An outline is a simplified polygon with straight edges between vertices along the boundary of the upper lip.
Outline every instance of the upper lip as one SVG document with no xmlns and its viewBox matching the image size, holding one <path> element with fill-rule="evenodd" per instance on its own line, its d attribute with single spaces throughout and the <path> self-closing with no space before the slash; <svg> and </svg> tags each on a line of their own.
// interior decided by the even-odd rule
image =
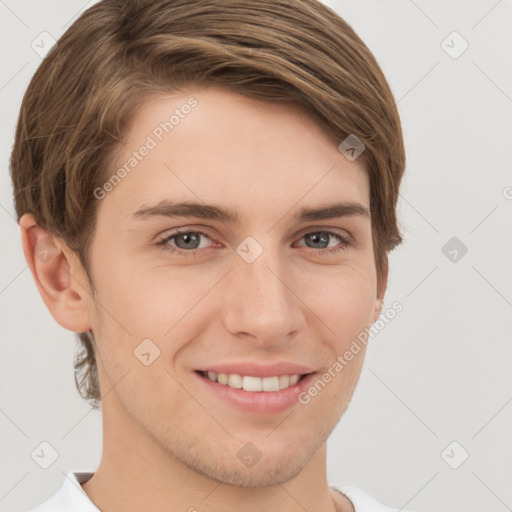
<svg viewBox="0 0 512 512">
<path fill-rule="evenodd" d="M 260 364 L 252 362 L 239 362 L 237 363 L 230 363 L 209 365 L 201 368 L 197 368 L 197 371 L 209 371 L 227 374 L 238 374 L 244 376 L 267 377 L 287 375 L 304 374 L 311 373 L 315 371 L 309 367 L 289 362 L 278 362 L 270 364 Z"/>
</svg>

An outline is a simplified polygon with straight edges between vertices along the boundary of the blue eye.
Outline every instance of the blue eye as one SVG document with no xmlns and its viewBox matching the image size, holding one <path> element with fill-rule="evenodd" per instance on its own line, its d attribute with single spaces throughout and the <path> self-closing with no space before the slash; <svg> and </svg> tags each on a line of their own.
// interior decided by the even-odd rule
<svg viewBox="0 0 512 512">
<path fill-rule="evenodd" d="M 200 238 L 203 237 L 209 238 L 207 234 L 197 231 L 179 231 L 166 236 L 157 243 L 161 248 L 162 250 L 180 254 L 195 255 L 201 247 L 200 248 Z M 176 247 L 168 243 L 173 241 L 184 246 L 182 247 Z"/>
<path fill-rule="evenodd" d="M 310 249 L 331 253 L 335 253 L 341 250 L 346 250 L 347 246 L 349 245 L 349 241 L 338 233 L 330 231 L 312 231 L 305 234 L 302 238 L 307 238 L 314 243 L 326 244 L 329 245 L 330 239 L 334 238 L 338 240 L 342 244 L 330 248 L 326 247 L 318 248 L 312 248 Z"/>
<path fill-rule="evenodd" d="M 208 235 L 199 231 L 178 231 L 171 234 L 167 234 L 156 243 L 164 251 L 169 251 L 178 255 L 191 256 L 195 256 L 202 250 L 211 248 L 211 246 L 201 247 L 201 238 L 211 239 Z M 306 239 L 315 244 L 328 245 L 325 247 L 305 247 L 312 251 L 316 254 L 327 253 L 331 254 L 346 250 L 350 244 L 349 239 L 336 232 L 323 230 L 311 231 L 303 235 L 300 240 Z M 339 244 L 334 247 L 328 247 L 331 239 L 338 239 Z"/>
</svg>

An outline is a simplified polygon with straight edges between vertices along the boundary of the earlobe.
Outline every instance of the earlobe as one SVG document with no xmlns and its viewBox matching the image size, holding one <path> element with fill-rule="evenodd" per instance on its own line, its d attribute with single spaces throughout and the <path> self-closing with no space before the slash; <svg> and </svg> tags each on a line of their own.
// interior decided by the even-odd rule
<svg viewBox="0 0 512 512">
<path fill-rule="evenodd" d="M 38 225 L 32 214 L 24 214 L 20 220 L 20 225 L 23 249 L 26 260 L 41 296 L 53 317 L 60 325 L 74 332 L 83 332 L 91 329 L 87 311 L 89 296 L 87 284 L 78 281 L 79 265 L 76 257 L 68 247 L 42 227 Z"/>
</svg>

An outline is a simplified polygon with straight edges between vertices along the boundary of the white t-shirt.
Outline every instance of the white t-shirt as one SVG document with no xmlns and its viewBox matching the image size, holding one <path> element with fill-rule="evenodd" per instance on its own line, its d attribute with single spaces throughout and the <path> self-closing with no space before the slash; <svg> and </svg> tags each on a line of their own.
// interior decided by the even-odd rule
<svg viewBox="0 0 512 512">
<path fill-rule="evenodd" d="M 93 473 L 89 472 L 68 472 L 63 484 L 54 495 L 44 502 L 27 512 L 102 512 L 93 503 L 82 488 L 80 484 L 85 483 L 88 479 L 92 477 Z M 356 512 L 397 512 L 397 510 L 386 506 L 377 501 L 361 489 L 353 485 L 345 484 L 334 488 L 334 489 L 342 492 L 352 503 Z"/>
</svg>

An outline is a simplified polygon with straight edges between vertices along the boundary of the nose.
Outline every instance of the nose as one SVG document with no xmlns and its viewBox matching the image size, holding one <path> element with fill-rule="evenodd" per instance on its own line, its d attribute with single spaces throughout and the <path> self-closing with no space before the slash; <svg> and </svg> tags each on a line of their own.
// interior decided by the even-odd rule
<svg viewBox="0 0 512 512">
<path fill-rule="evenodd" d="M 229 274 L 228 281 L 225 286 L 222 314 L 224 326 L 232 335 L 239 337 L 243 335 L 261 346 L 266 347 L 289 342 L 291 337 L 299 331 L 306 322 L 301 308 L 304 304 L 294 292 L 294 283 L 290 266 L 283 262 L 277 250 L 264 249 L 261 255 L 250 264 L 241 257 L 236 256 L 233 270 Z"/>
</svg>

